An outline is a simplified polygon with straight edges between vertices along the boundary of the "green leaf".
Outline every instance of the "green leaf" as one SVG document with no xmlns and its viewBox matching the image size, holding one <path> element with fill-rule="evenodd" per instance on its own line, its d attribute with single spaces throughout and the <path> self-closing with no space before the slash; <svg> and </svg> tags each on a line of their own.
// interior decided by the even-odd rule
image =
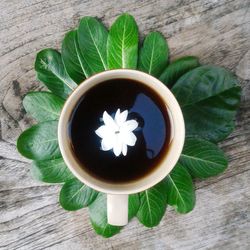
<svg viewBox="0 0 250 250">
<path fill-rule="evenodd" d="M 46 160 L 58 158 L 61 156 L 58 144 L 57 133 L 57 127 L 58 121 L 49 121 L 48 122 L 44 122 L 31 127 L 22 133 L 19 137 L 17 141 L 17 148 L 20 153 L 27 158 L 39 161 L 42 160 Z"/>
<path fill-rule="evenodd" d="M 83 59 L 82 62 L 83 67 L 89 69 L 90 71 L 87 76 L 87 77 L 94 73 L 101 72 L 107 69 L 107 42 L 108 32 L 102 23 L 98 21 L 92 17 L 85 17 L 81 19 L 78 29 L 77 34 L 81 58 Z"/>
<path fill-rule="evenodd" d="M 62 158 L 57 159 L 41 161 L 35 161 L 33 162 L 31 171 L 34 178 L 40 181 L 48 183 L 62 183 L 74 178 L 74 177 L 64 162 Z"/>
<path fill-rule="evenodd" d="M 218 174 L 222 172 L 226 169 L 228 163 L 223 151 L 219 149 L 216 145 L 203 139 L 197 138 L 186 138 L 184 148 L 179 161 L 181 165 L 185 167 L 193 177 L 203 178 L 207 178 Z"/>
<path fill-rule="evenodd" d="M 159 224 L 165 212 L 167 205 L 167 201 L 166 188 L 167 188 L 165 180 L 161 181 L 161 182 L 149 189 L 140 193 L 140 205 L 139 209 L 137 213 L 137 217 L 142 224 L 147 227 L 153 227 Z"/>
<path fill-rule="evenodd" d="M 129 195 L 129 204 L 128 215 L 128 219 L 130 220 L 135 216 L 136 216 L 137 213 L 140 206 L 140 203 L 139 194 L 133 194 Z"/>
<path fill-rule="evenodd" d="M 91 222 L 92 225 L 97 234 L 102 235 L 102 236 L 107 238 L 112 236 L 116 234 L 120 231 L 122 227 L 118 226 L 114 226 L 107 223 L 107 198 L 106 194 L 100 193 L 99 193 L 96 199 L 89 207 L 89 211 Z M 129 200 L 128 217 L 130 221 L 136 214 L 138 210 L 140 204 L 139 195 L 137 194 L 131 194 L 133 195 L 129 195 Z"/>
<path fill-rule="evenodd" d="M 73 211 L 78 210 L 91 204 L 96 198 L 98 194 L 98 192 L 80 182 L 78 179 L 74 178 L 75 179 L 68 180 L 63 186 L 61 190 L 59 199 L 60 203 L 61 206 L 66 210 Z"/>
<path fill-rule="evenodd" d="M 67 72 L 70 77 L 78 84 L 82 83 L 85 78 L 85 73 L 88 77 L 88 74 L 85 72 L 86 70 L 81 63 L 81 57 L 79 51 L 77 47 L 77 32 L 76 30 L 72 30 L 67 33 L 64 38 L 62 45 L 62 59 Z"/>
<path fill-rule="evenodd" d="M 138 51 L 138 28 L 136 23 L 134 19 L 131 15 L 127 14 L 123 14 L 118 17 L 111 27 L 108 38 L 107 51 L 108 63 L 109 69 L 124 68 L 129 68 L 136 69 L 137 65 Z"/>
<path fill-rule="evenodd" d="M 37 55 L 35 63 L 35 69 L 37 73 L 37 78 L 45 84 L 48 88 L 50 90 L 55 94 L 62 97 L 63 98 L 67 98 L 67 97 L 77 86 L 77 85 L 68 75 L 65 69 L 62 60 L 61 55 L 58 51 L 48 48 L 50 49 L 45 49 L 39 52 Z"/>
<path fill-rule="evenodd" d="M 220 141 L 227 137 L 232 131 L 234 127 L 233 119 L 235 118 L 236 111 L 239 105 L 241 92 L 240 88 L 235 77 L 233 77 L 231 73 L 222 68 L 214 66 L 201 66 L 183 75 L 177 82 L 172 89 L 172 91 L 176 97 L 182 109 L 185 121 L 187 135 L 196 137 L 198 136 L 211 141 L 216 142 Z"/>
<path fill-rule="evenodd" d="M 97 234 L 102 235 L 102 236 L 107 238 L 119 233 L 122 227 L 118 226 L 114 226 L 107 223 L 107 199 L 105 194 L 101 193 L 100 192 L 94 202 L 90 204 L 89 209 L 89 211 L 91 223 L 93 227 Z"/>
<path fill-rule="evenodd" d="M 182 213 L 187 213 L 191 211 L 194 207 L 195 203 L 195 192 L 191 176 L 190 175 L 186 169 L 179 163 L 177 163 L 173 170 L 171 172 L 166 178 L 167 184 L 166 192 L 167 198 L 167 202 L 169 205 L 174 206 L 177 212 Z"/>
<path fill-rule="evenodd" d="M 139 55 L 138 69 L 152 75 L 156 77 L 158 77 L 167 65 L 169 52 L 168 46 L 164 37 L 161 33 L 157 32 L 150 32 L 146 37 L 143 43 L 143 47 L 141 47 Z"/>
<path fill-rule="evenodd" d="M 63 99 L 49 92 L 30 92 L 24 97 L 23 101 L 23 105 L 27 113 L 29 114 L 38 121 L 40 122 L 59 119 L 60 113 L 64 103 Z"/>
<path fill-rule="evenodd" d="M 191 56 L 185 56 L 174 61 L 164 70 L 159 79 L 169 87 L 171 88 L 176 82 L 180 77 L 189 71 L 199 66 L 199 60 L 197 57 Z"/>
</svg>

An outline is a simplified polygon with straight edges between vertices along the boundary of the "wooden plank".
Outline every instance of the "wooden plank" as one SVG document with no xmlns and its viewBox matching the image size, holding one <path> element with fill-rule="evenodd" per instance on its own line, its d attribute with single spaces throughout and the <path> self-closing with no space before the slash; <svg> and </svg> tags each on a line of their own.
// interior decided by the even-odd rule
<svg viewBox="0 0 250 250">
<path fill-rule="evenodd" d="M 250 2 L 246 0 L 188 0 L 178 1 L 174 0 L 140 1 L 136 0 L 126 1 L 96 0 L 90 1 L 42 0 L 1 0 L 0 5 L 0 161 L 0 249 L 131 249 L 248 249 L 250 244 L 249 237 L 250 225 L 249 221 L 250 207 L 249 191 L 250 157 L 250 8 Z M 121 12 L 128 12 L 135 16 L 142 36 L 152 30 L 160 30 L 168 40 L 172 59 L 191 54 L 201 58 L 201 62 L 221 65 L 231 70 L 239 77 L 243 90 L 243 95 L 240 110 L 237 116 L 236 131 L 220 145 L 229 157 L 230 165 L 224 174 L 204 181 L 196 181 L 197 195 L 197 204 L 195 210 L 186 215 L 178 215 L 170 207 L 159 227 L 148 229 L 139 224 L 135 219 L 117 235 L 110 239 L 104 239 L 94 233 L 89 222 L 87 209 L 74 212 L 66 212 L 58 205 L 58 194 L 61 186 L 43 184 L 32 179 L 29 172 L 30 162 L 19 155 L 15 146 L 16 139 L 23 130 L 35 122 L 26 115 L 21 105 L 22 98 L 28 91 L 43 89 L 42 85 L 36 80 L 33 64 L 36 53 L 43 48 L 49 47 L 60 48 L 65 32 L 76 26 L 83 15 L 97 16 L 109 26 Z"/>
<path fill-rule="evenodd" d="M 7 249 L 42 249 L 46 248 L 57 249 L 169 249 L 246 249 L 250 242 L 248 237 L 249 229 L 249 187 L 248 182 L 250 175 L 250 170 L 229 178 L 226 178 L 212 185 L 208 185 L 202 188 L 197 190 L 197 201 L 196 208 L 190 213 L 186 215 L 180 215 L 175 213 L 172 209 L 168 209 L 164 219 L 159 226 L 153 229 L 146 229 L 135 220 L 123 229 L 121 233 L 110 239 L 104 239 L 93 232 L 88 221 L 87 209 L 76 212 L 65 212 L 57 205 L 57 195 L 58 189 L 54 186 L 20 188 L 12 190 L 11 193 L 5 192 L 1 192 L 1 205 L 3 201 L 5 206 L 1 206 L 1 232 L 0 230 L 1 241 L 0 246 Z"/>
</svg>

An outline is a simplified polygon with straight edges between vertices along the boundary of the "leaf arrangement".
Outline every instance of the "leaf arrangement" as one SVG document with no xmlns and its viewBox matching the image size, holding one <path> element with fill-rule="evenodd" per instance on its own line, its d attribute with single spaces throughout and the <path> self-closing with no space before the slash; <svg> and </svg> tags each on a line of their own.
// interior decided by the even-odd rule
<svg viewBox="0 0 250 250">
<path fill-rule="evenodd" d="M 235 77 L 229 72 L 222 68 L 209 65 L 200 65 L 197 57 L 186 56 L 169 63 L 169 50 L 166 40 L 160 32 L 151 32 L 144 38 L 143 45 L 139 47 L 138 28 L 133 17 L 128 14 L 121 14 L 108 31 L 104 25 L 93 17 L 83 17 L 77 29 L 71 31 L 66 34 L 62 43 L 61 53 L 53 49 L 44 49 L 37 54 L 35 65 L 38 79 L 45 84 L 51 92 L 31 92 L 26 95 L 23 101 L 24 108 L 38 123 L 22 133 L 17 142 L 17 148 L 22 155 L 33 160 L 32 169 L 33 176 L 37 179 L 49 183 L 63 183 L 60 195 L 60 204 L 64 209 L 72 211 L 88 206 L 91 223 L 96 232 L 105 237 L 110 237 L 119 232 L 121 227 L 108 225 L 106 214 L 106 195 L 98 192 L 86 186 L 75 178 L 68 169 L 63 160 L 58 146 L 57 133 L 57 126 L 60 112 L 67 97 L 85 79 L 96 73 L 109 69 L 124 68 L 137 69 L 148 73 L 158 78 L 169 87 L 177 99 L 183 111 L 186 128 L 186 138 L 184 148 L 179 160 L 172 172 L 161 182 L 146 191 L 129 196 L 129 219 L 136 217 L 145 227 L 153 227 L 159 224 L 165 212 L 167 205 L 173 206 L 178 213 L 189 213 L 195 206 L 195 191 L 192 178 L 206 178 L 217 175 L 225 170 L 228 164 L 225 155 L 216 144 L 226 138 L 234 128 L 234 119 L 240 100 L 241 90 Z"/>
</svg>

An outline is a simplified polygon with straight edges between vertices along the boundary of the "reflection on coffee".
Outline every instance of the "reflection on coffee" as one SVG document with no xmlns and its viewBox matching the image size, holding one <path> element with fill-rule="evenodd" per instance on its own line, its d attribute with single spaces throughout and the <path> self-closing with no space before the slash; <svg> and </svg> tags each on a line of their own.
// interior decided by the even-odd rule
<svg viewBox="0 0 250 250">
<path fill-rule="evenodd" d="M 68 127 L 69 139 L 71 143 L 73 154 L 84 170 L 94 177 L 107 182 L 116 183 L 124 183 L 137 180 L 146 176 L 158 166 L 167 153 L 170 140 L 171 129 L 169 117 L 166 106 L 162 99 L 154 90 L 147 86 L 134 80 L 126 79 L 114 79 L 100 83 L 86 92 L 78 102 L 71 115 Z"/>
</svg>

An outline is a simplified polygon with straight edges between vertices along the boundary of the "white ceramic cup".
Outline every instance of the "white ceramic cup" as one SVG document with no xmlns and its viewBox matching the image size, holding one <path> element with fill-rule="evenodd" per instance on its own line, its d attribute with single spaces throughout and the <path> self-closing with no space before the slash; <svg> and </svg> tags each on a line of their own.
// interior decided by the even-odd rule
<svg viewBox="0 0 250 250">
<path fill-rule="evenodd" d="M 99 73 L 87 79 L 74 90 L 65 103 L 60 116 L 58 128 L 58 135 L 59 145 L 63 158 L 71 172 L 82 182 L 88 186 L 96 190 L 107 194 L 107 211 L 108 223 L 114 225 L 124 225 L 128 223 L 128 194 L 137 193 L 145 190 L 155 185 L 167 176 L 173 168 L 178 160 L 183 147 L 185 136 L 185 129 L 183 116 L 179 105 L 172 93 L 162 82 L 150 75 L 136 70 L 122 69 L 118 69 L 116 70 L 111 70 Z M 145 177 L 132 182 L 119 184 L 115 183 L 109 183 L 98 179 L 92 176 L 81 167 L 73 155 L 68 135 L 68 122 L 72 113 L 72 111 L 80 98 L 91 88 L 107 80 L 114 79 L 118 79 L 116 78 L 132 79 L 150 87 L 160 96 L 165 103 L 167 108 L 171 123 L 171 138 L 168 151 L 158 167 Z"/>
</svg>

